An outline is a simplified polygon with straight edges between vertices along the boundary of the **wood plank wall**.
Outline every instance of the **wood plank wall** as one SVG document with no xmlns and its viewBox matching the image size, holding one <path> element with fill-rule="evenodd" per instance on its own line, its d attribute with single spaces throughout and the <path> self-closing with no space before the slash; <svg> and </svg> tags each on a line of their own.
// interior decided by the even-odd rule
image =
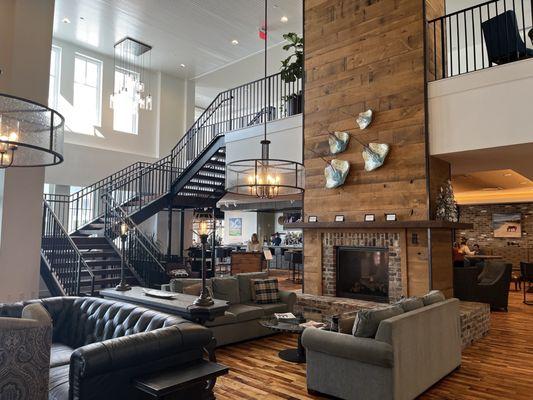
<svg viewBox="0 0 533 400">
<path fill-rule="evenodd" d="M 425 140 L 423 6 L 423 0 L 308 0 L 304 2 L 305 64 L 306 77 L 305 90 L 304 155 L 306 171 L 306 191 L 304 197 L 304 216 L 316 215 L 320 221 L 333 221 L 335 214 L 345 214 L 347 220 L 362 220 L 365 213 L 375 213 L 378 220 L 384 219 L 384 212 L 396 212 L 401 220 L 423 220 L 428 218 L 428 199 L 426 187 L 426 144 Z M 324 189 L 324 162 L 316 153 L 329 157 L 326 144 L 328 136 L 325 130 L 351 130 L 360 141 L 390 143 L 391 150 L 385 165 L 374 172 L 364 172 L 360 146 L 352 137 L 348 150 L 337 157 L 351 162 L 351 170 L 344 186 L 333 190 Z M 372 125 L 364 131 L 355 128 L 354 118 L 346 114 L 356 114 L 369 108 L 375 110 L 375 119 Z"/>
<path fill-rule="evenodd" d="M 366 213 L 374 213 L 377 220 L 384 220 L 384 212 L 395 212 L 400 220 L 426 220 L 434 217 L 434 199 L 442 183 L 449 178 L 449 165 L 439 160 L 429 161 L 426 139 L 425 75 L 432 79 L 438 66 L 429 62 L 426 71 L 424 39 L 424 10 L 426 6 L 429 20 L 445 14 L 444 0 L 305 0 L 304 5 L 305 64 L 304 159 L 306 170 L 306 190 L 304 196 L 304 219 L 313 214 L 322 222 L 333 221 L 336 214 L 344 214 L 347 221 L 362 221 Z M 444 289 L 450 296 L 451 250 L 451 232 L 436 232 L 430 243 L 427 230 L 407 230 L 406 263 L 403 273 L 409 278 L 408 294 L 423 294 L 432 287 Z M 327 131 L 348 130 L 364 143 L 375 142 L 388 143 L 392 147 L 384 167 L 372 172 L 364 172 L 361 145 L 352 138 L 346 151 L 336 157 L 350 162 L 351 170 L 344 186 L 333 190 L 324 189 L 324 169 L 326 165 L 320 156 L 330 159 Z M 321 294 L 321 231 L 306 229 L 304 233 L 305 276 L 304 289 L 306 293 Z M 374 123 L 364 131 L 357 129 L 354 116 L 370 107 L 375 113 Z M 416 245 L 408 242 L 413 232 L 421 239 Z"/>
</svg>

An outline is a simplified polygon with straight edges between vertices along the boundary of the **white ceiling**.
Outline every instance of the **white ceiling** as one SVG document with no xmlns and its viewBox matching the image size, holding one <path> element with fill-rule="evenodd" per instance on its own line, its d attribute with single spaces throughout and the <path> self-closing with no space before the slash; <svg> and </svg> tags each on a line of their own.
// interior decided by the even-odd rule
<svg viewBox="0 0 533 400">
<path fill-rule="evenodd" d="M 265 43 L 259 39 L 258 31 L 264 20 L 264 0 L 56 0 L 54 27 L 54 37 L 112 56 L 114 43 L 126 36 L 129 36 L 153 46 L 152 57 L 152 68 L 183 78 L 191 79 L 211 72 L 261 51 Z M 291 31 L 302 33 L 302 0 L 269 0 L 269 46 L 283 41 L 282 34 Z M 280 21 L 282 16 L 288 17 L 288 22 L 284 23 Z M 240 43 L 236 47 L 231 43 L 234 38 Z M 70 25 L 61 21 L 66 17 L 71 21 Z M 185 64 L 185 69 L 179 66 Z"/>
</svg>

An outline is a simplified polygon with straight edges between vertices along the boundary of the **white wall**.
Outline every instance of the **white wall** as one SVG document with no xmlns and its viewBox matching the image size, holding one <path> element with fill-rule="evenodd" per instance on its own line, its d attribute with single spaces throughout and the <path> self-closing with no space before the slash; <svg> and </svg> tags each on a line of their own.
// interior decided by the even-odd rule
<svg viewBox="0 0 533 400">
<path fill-rule="evenodd" d="M 284 159 L 302 162 L 303 146 L 302 119 L 302 114 L 267 123 L 267 138 L 271 141 L 270 150 L 270 158 Z M 263 125 L 257 125 L 252 127 L 243 129 L 226 134 L 226 161 L 229 162 L 240 159 L 257 158 L 261 156 L 261 147 L 260 142 L 264 133 L 264 129 Z"/>
<path fill-rule="evenodd" d="M 43 186 L 44 182 L 44 168 L 13 168 L 0 172 L 3 176 L 3 184 L 0 188 L 3 192 L 0 252 L 0 303 L 35 298 L 39 295 L 39 275 Z M 4 72 L 0 77 L 0 92 L 7 93 L 29 99 L 43 104 L 47 104 L 50 57 L 54 8 L 54 0 L 1 0 L 0 5 L 0 67 Z"/>
<path fill-rule="evenodd" d="M 222 68 L 210 73 L 196 78 L 196 106 L 206 108 L 217 95 L 221 92 L 264 77 L 264 52 L 261 51 L 248 57 L 227 65 Z M 267 64 L 268 75 L 274 74 L 280 71 L 281 64 L 281 60 L 285 59 L 290 53 L 283 50 L 282 46 L 287 43 L 284 42 L 268 49 L 267 54 L 268 61 Z"/>
<path fill-rule="evenodd" d="M 113 130 L 113 111 L 109 105 L 109 98 L 113 91 L 114 73 L 114 63 L 112 58 L 85 48 L 80 48 L 70 43 L 54 39 L 54 44 L 62 49 L 61 64 L 61 78 L 60 93 L 58 101 L 58 111 L 64 115 L 67 128 L 65 136 L 65 142 L 102 149 L 113 150 L 151 157 L 158 157 L 157 140 L 157 120 L 158 94 L 157 75 L 150 72 L 152 94 L 155 111 L 139 111 L 139 121 L 138 134 L 132 134 Z M 102 61 L 102 83 L 101 126 L 95 127 L 89 125 L 81 126 L 78 116 L 74 114 L 73 107 L 74 57 L 76 52 Z"/>
<path fill-rule="evenodd" d="M 171 149 L 185 132 L 187 124 L 192 124 L 190 115 L 194 113 L 194 82 L 188 82 L 157 71 L 150 72 L 153 101 L 153 111 L 139 111 L 139 122 L 138 135 L 113 130 L 113 111 L 109 106 L 109 97 L 113 88 L 113 59 L 85 48 L 79 48 L 70 43 L 54 39 L 54 44 L 62 49 L 61 62 L 61 82 L 58 109 L 66 118 L 65 149 L 65 162 L 46 171 L 46 183 L 85 186 L 95 182 L 126 166 L 139 161 L 153 162 L 169 154 Z M 102 90 L 102 120 L 101 127 L 88 126 L 81 129 L 72 130 L 74 116 L 72 111 L 73 97 L 74 57 L 76 52 L 95 58 L 103 62 Z"/>
<path fill-rule="evenodd" d="M 148 157 L 124 152 L 100 149 L 76 144 L 65 143 L 64 148 L 64 162 L 56 166 L 46 168 L 45 179 L 46 183 L 84 187 L 92 184 L 107 176 L 124 168 L 138 161 L 145 162 L 155 162 L 157 159 L 153 157 Z"/>
<path fill-rule="evenodd" d="M 434 155 L 528 143 L 533 142 L 533 120 L 531 116 L 531 96 L 533 92 L 533 59 L 511 63 L 459 76 L 429 83 L 429 107 L 430 153 Z"/>
<path fill-rule="evenodd" d="M 249 241 L 253 233 L 257 233 L 257 213 L 253 212 L 229 211 L 225 211 L 224 220 L 224 230 L 223 243 L 227 245 L 230 244 L 245 243 Z M 229 236 L 229 218 L 242 218 L 242 236 Z"/>
</svg>

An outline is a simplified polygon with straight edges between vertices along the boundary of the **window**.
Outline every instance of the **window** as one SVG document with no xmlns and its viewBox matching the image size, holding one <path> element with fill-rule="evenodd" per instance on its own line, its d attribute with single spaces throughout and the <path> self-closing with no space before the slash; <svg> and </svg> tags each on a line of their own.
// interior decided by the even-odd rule
<svg viewBox="0 0 533 400">
<path fill-rule="evenodd" d="M 76 118 L 81 122 L 95 126 L 100 126 L 101 122 L 101 78 L 102 62 L 98 60 L 77 53 L 75 57 L 74 82 L 74 111 Z"/>
<path fill-rule="evenodd" d="M 50 74 L 49 81 L 49 94 L 48 103 L 49 107 L 56 109 L 58 105 L 58 101 L 60 90 L 61 63 L 61 48 L 52 45 L 51 54 Z"/>
<path fill-rule="evenodd" d="M 113 124 L 113 130 L 129 133 L 136 134 L 138 133 L 138 109 L 136 99 L 136 92 L 134 82 L 138 81 L 139 77 L 138 73 L 121 68 L 116 68 L 115 73 L 115 81 L 114 93 L 117 93 L 113 106 L 114 117 Z M 119 91 L 124 87 L 128 90 L 118 95 Z"/>
</svg>

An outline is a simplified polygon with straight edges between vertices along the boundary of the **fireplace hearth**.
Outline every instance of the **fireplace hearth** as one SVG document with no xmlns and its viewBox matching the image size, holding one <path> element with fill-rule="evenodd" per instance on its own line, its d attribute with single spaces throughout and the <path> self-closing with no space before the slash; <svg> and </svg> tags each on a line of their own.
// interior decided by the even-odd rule
<svg viewBox="0 0 533 400">
<path fill-rule="evenodd" d="M 389 302 L 389 269 L 388 248 L 372 247 L 340 246 L 336 248 L 336 293 L 337 297 L 343 297 L 381 302 Z"/>
</svg>

